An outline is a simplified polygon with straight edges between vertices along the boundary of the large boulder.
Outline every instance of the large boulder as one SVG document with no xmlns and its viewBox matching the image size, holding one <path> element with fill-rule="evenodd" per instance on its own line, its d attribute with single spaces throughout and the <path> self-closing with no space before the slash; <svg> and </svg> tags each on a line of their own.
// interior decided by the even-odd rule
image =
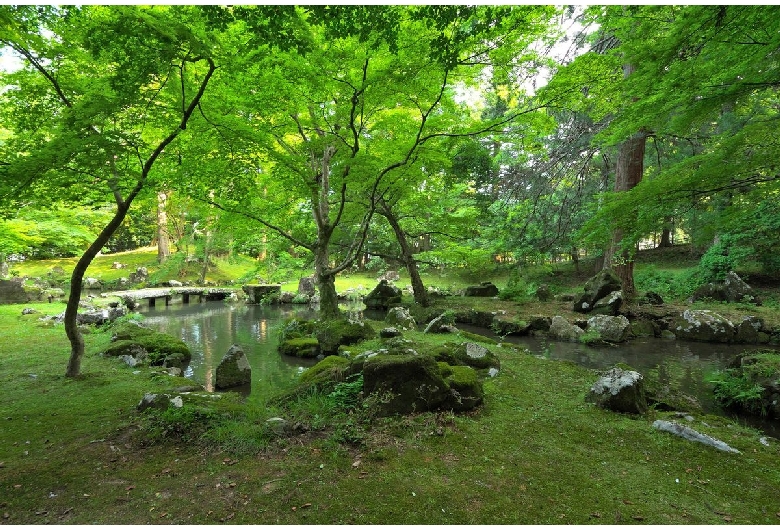
<svg viewBox="0 0 780 530">
<path fill-rule="evenodd" d="M 578 342 L 581 335 L 585 332 L 581 328 L 571 323 L 563 317 L 559 316 L 554 316 L 547 332 L 549 337 L 556 340 L 571 342 Z"/>
<path fill-rule="evenodd" d="M 604 269 L 587 281 L 584 287 L 584 292 L 576 296 L 573 305 L 573 310 L 577 312 L 586 313 L 590 312 L 598 301 L 614 292 L 622 290 L 622 285 L 619 277 L 610 269 Z"/>
<path fill-rule="evenodd" d="M 588 319 L 588 330 L 594 330 L 598 332 L 602 340 L 615 343 L 623 342 L 628 339 L 631 328 L 630 321 L 624 316 L 597 315 Z"/>
<path fill-rule="evenodd" d="M 614 367 L 601 375 L 591 388 L 586 399 L 600 407 L 609 410 L 628 413 L 643 414 L 648 410 L 647 402 L 642 375 L 636 371 L 628 370 L 618 367 Z"/>
<path fill-rule="evenodd" d="M 469 286 L 465 288 L 464 296 L 471 297 L 493 297 L 499 295 L 499 290 L 493 283 L 488 281 L 489 282 L 483 282 L 477 286 Z"/>
<path fill-rule="evenodd" d="M 366 360 L 363 366 L 363 387 L 364 395 L 375 393 L 380 395 L 379 404 L 380 412 L 387 415 L 427 411 L 439 408 L 447 399 L 450 394 L 448 386 L 435 359 L 427 355 L 380 355 Z"/>
<path fill-rule="evenodd" d="M 728 343 L 733 341 L 735 336 L 735 329 L 733 324 L 729 320 L 715 312 L 708 310 L 687 310 L 673 319 L 670 328 L 677 338 L 687 340 L 705 342 L 711 342 Z"/>
<path fill-rule="evenodd" d="M 315 335 L 319 345 L 320 353 L 326 356 L 338 354 L 339 346 L 346 345 L 352 345 L 362 341 L 371 339 L 375 337 L 376 333 L 373 328 L 364 322 L 358 322 L 345 319 L 337 319 L 335 320 L 328 320 L 317 323 Z"/>
<path fill-rule="evenodd" d="M 215 389 L 222 389 L 231 388 L 246 385 L 251 383 L 251 367 L 247 358 L 240 346 L 234 344 L 229 349 L 218 365 L 216 370 L 215 381 Z"/>
<path fill-rule="evenodd" d="M 387 280 L 382 279 L 379 283 L 369 294 L 365 296 L 363 302 L 370 309 L 387 309 L 392 306 L 400 304 L 402 294 L 401 290 L 397 287 L 388 283 Z"/>
<path fill-rule="evenodd" d="M 735 272 L 731 271 L 726 276 L 722 283 L 709 283 L 700 287 L 695 291 L 690 300 L 695 301 L 707 299 L 724 302 L 742 302 L 753 303 L 757 305 L 761 305 L 761 301 L 754 293 L 751 287 L 740 278 Z"/>
<path fill-rule="evenodd" d="M 389 325 L 402 330 L 416 330 L 417 324 L 414 318 L 410 313 L 409 310 L 403 307 L 394 307 L 389 309 L 385 321 Z"/>
<path fill-rule="evenodd" d="M 21 279 L 14 278 L 10 280 L 0 280 L 0 304 L 11 304 L 24 303 L 30 301 L 28 295 L 25 291 L 22 284 Z"/>
</svg>

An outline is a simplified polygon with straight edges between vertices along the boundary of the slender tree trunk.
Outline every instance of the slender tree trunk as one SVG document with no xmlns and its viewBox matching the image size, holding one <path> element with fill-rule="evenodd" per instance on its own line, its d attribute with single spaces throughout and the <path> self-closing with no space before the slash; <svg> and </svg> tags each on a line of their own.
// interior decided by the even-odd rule
<svg viewBox="0 0 780 530">
<path fill-rule="evenodd" d="M 105 226 L 98 236 L 80 258 L 73 270 L 70 283 L 70 290 L 64 318 L 65 331 L 71 345 L 71 353 L 66 371 L 66 377 L 75 377 L 80 374 L 81 362 L 84 352 L 84 342 L 83 337 L 78 327 L 77 314 L 82 291 L 83 279 L 87 269 L 99 252 L 108 242 L 125 218 L 130 206 L 130 202 L 125 202 L 118 205 L 117 210 L 110 222 Z"/>
<path fill-rule="evenodd" d="M 393 230 L 400 247 L 402 258 L 410 277 L 415 303 L 423 307 L 428 307 L 429 303 L 428 294 L 418 270 L 416 262 L 412 250 L 405 233 L 401 227 L 396 216 L 392 211 L 389 205 L 383 200 L 380 204 L 381 206 L 381 214 L 387 219 Z"/>
<path fill-rule="evenodd" d="M 168 230 L 167 209 L 167 201 L 168 195 L 163 191 L 157 193 L 158 200 L 157 207 L 157 242 L 158 254 L 157 258 L 159 263 L 162 263 L 170 257 L 170 239 Z"/>
</svg>

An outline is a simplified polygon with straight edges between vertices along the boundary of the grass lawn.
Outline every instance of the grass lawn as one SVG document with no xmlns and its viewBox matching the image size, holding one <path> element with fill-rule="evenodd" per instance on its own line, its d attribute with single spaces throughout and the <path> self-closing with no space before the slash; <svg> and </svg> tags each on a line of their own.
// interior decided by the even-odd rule
<svg viewBox="0 0 780 530">
<path fill-rule="evenodd" d="M 335 415 L 328 423 L 312 421 L 319 396 L 303 398 L 297 409 L 284 410 L 268 404 L 234 412 L 230 433 L 150 430 L 149 418 L 134 409 L 145 392 L 162 392 L 184 382 L 144 367 L 140 372 L 94 354 L 110 339 L 107 331 L 86 334 L 87 350 L 80 379 L 64 378 L 69 348 L 62 327 L 41 325 L 35 315 L 21 316 L 22 307 L 32 306 L 50 315 L 63 310 L 60 304 L 0 305 L 0 378 L 5 388 L 0 398 L 0 516 L 5 524 L 218 524 L 725 524 L 780 524 L 780 441 L 760 442 L 761 433 L 715 416 L 696 417 L 690 426 L 738 448 L 740 454 L 726 453 L 652 429 L 652 421 L 670 414 L 653 411 L 646 417 L 632 417 L 604 411 L 585 403 L 585 395 L 597 374 L 571 364 L 544 360 L 508 346 L 495 348 L 502 362 L 501 375 L 485 383 L 485 406 L 470 414 L 428 413 L 387 419 L 371 418 L 361 413 Z M 286 436 L 258 438 L 266 419 L 281 414 L 298 414 L 311 428 Z M 185 414 L 180 419 L 197 427 L 200 418 Z"/>
</svg>

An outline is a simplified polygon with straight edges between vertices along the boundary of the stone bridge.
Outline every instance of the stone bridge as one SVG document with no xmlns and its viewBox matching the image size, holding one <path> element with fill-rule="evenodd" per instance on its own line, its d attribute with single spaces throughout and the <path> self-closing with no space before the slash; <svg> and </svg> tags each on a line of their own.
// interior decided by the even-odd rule
<svg viewBox="0 0 780 530">
<path fill-rule="evenodd" d="M 224 300 L 240 290 L 239 288 L 227 287 L 165 287 L 161 288 L 148 288 L 133 290 L 117 291 L 102 293 L 103 297 L 115 296 L 121 298 L 128 305 L 145 303 L 150 307 L 154 307 L 158 304 L 163 305 L 198 303 L 206 301 Z"/>
</svg>

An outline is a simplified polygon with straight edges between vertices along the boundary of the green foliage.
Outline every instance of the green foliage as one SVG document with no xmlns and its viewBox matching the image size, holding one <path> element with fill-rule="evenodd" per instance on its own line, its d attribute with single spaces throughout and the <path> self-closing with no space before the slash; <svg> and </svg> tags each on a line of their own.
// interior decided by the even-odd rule
<svg viewBox="0 0 780 530">
<path fill-rule="evenodd" d="M 654 265 L 644 265 L 637 268 L 634 277 L 636 287 L 639 292 L 653 291 L 665 299 L 673 299 L 680 300 L 691 296 L 696 289 L 707 282 L 701 273 L 698 267 L 674 272 L 667 270 L 660 269 Z"/>
<path fill-rule="evenodd" d="M 332 391 L 328 395 L 328 401 L 335 410 L 347 412 L 356 408 L 362 403 L 363 379 L 363 374 L 359 373 L 348 377 L 345 381 L 336 384 Z"/>
<path fill-rule="evenodd" d="M 773 350 L 760 350 L 753 352 L 745 352 L 737 358 L 733 364 L 739 365 L 715 373 L 710 376 L 708 382 L 714 385 L 714 394 L 722 404 L 728 407 L 734 406 L 753 414 L 766 415 L 771 405 L 771 396 L 768 387 L 776 385 L 780 378 L 780 354 Z"/>
<path fill-rule="evenodd" d="M 519 270 L 515 267 L 511 271 L 505 288 L 499 292 L 499 299 L 504 300 L 511 300 L 519 302 L 529 301 L 533 296 L 537 287 L 535 283 L 529 282 L 520 274 Z"/>
<path fill-rule="evenodd" d="M 718 372 L 711 377 L 708 382 L 714 385 L 714 393 L 718 400 L 726 406 L 738 406 L 754 413 L 765 413 L 761 400 L 764 390 L 762 386 L 754 381 L 752 381 L 748 375 L 736 369 L 729 369 Z"/>
</svg>

